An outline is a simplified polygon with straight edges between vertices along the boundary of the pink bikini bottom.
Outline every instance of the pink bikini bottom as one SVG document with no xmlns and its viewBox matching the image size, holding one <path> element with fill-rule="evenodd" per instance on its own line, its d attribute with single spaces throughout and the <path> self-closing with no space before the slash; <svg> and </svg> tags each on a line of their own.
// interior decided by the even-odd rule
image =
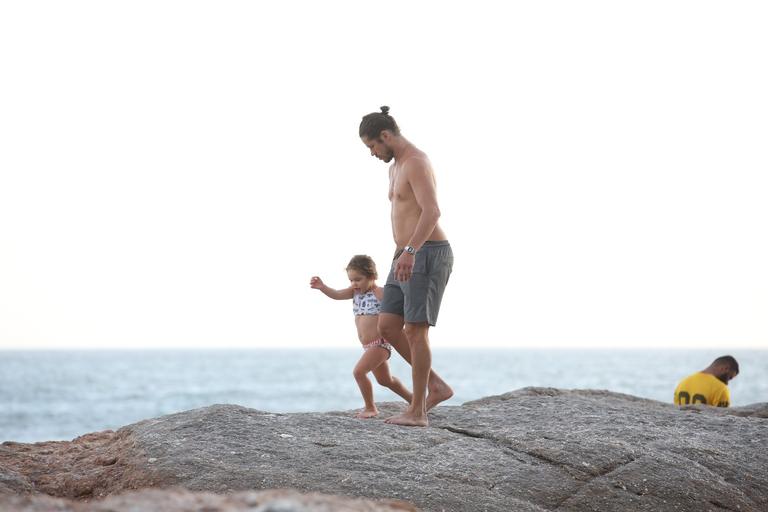
<svg viewBox="0 0 768 512">
<path fill-rule="evenodd" d="M 384 338 L 380 338 L 368 343 L 363 345 L 363 350 L 367 350 L 374 347 L 380 347 L 388 351 L 388 358 L 391 357 L 392 347 Z"/>
</svg>

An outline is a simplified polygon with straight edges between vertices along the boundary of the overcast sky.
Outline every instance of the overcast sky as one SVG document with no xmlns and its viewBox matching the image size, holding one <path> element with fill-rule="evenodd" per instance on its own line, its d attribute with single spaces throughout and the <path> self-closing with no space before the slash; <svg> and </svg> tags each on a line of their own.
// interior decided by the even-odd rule
<svg viewBox="0 0 768 512">
<path fill-rule="evenodd" d="M 701 347 L 768 347 L 768 65 L 768 9 L 763 2 L 274 2 L 133 1 L 3 2 L 0 14 L 0 348 L 357 346 L 350 303 L 332 301 L 307 285 L 312 274 L 339 288 L 348 286 L 344 269 L 352 254 L 369 253 L 386 276 L 392 252 L 386 165 L 371 157 L 356 134 L 361 116 L 387 104 L 408 139 L 429 154 L 436 172 L 443 225 L 457 258 L 432 341 L 434 346 Z"/>
</svg>

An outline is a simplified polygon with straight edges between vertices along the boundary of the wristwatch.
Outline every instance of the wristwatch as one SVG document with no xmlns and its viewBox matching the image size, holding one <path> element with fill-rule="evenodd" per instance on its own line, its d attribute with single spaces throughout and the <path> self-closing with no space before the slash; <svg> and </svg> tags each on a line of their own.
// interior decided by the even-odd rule
<svg viewBox="0 0 768 512">
<path fill-rule="evenodd" d="M 414 255 L 416 252 L 415 248 L 411 246 L 407 245 L 402 249 L 406 252 L 412 255 Z"/>
</svg>

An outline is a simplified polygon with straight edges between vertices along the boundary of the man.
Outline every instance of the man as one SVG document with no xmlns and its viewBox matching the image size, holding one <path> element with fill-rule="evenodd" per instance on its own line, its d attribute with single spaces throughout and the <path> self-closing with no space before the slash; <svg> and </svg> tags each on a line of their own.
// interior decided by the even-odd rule
<svg viewBox="0 0 768 512">
<path fill-rule="evenodd" d="M 429 326 L 435 326 L 442 297 L 452 269 L 453 255 L 445 234 L 438 223 L 440 212 L 437 201 L 434 172 L 426 155 L 400 134 L 400 130 L 385 105 L 380 111 L 363 116 L 358 133 L 372 155 L 388 163 L 395 160 L 389 169 L 389 194 L 393 235 L 397 250 L 385 286 L 378 326 L 380 332 L 412 366 L 413 388 L 413 400 L 405 413 L 386 419 L 388 423 L 410 426 L 428 426 L 427 410 L 452 396 L 453 391 L 431 368 L 431 354 L 428 338 Z"/>
<path fill-rule="evenodd" d="M 676 405 L 701 404 L 720 407 L 728 407 L 730 403 L 729 391 L 727 386 L 728 382 L 737 376 L 739 372 L 738 362 L 731 356 L 727 355 L 715 359 L 706 369 L 688 376 L 679 383 L 675 391 L 673 400 Z"/>
</svg>

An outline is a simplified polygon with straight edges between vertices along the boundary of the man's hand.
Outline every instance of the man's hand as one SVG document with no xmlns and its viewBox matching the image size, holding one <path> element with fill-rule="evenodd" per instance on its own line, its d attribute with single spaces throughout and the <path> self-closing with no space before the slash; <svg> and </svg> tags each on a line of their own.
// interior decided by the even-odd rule
<svg viewBox="0 0 768 512">
<path fill-rule="evenodd" d="M 395 278 L 397 281 L 404 282 L 409 280 L 412 274 L 415 258 L 415 256 L 404 251 L 398 258 L 395 269 Z"/>
</svg>

